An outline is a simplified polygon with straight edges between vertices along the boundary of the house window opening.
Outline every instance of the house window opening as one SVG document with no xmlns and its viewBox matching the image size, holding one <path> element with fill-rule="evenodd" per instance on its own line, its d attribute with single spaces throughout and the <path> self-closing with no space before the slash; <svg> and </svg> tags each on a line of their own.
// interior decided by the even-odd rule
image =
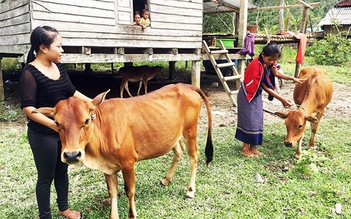
<svg viewBox="0 0 351 219">
<path fill-rule="evenodd" d="M 147 0 L 133 0 L 133 17 L 134 21 L 133 24 L 142 26 L 143 28 L 144 29 L 150 26 L 150 13 Z"/>
</svg>

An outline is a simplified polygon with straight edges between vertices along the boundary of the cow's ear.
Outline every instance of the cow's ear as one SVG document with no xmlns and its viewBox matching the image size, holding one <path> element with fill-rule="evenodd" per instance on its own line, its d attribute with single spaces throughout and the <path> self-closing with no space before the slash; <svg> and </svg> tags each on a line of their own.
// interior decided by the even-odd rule
<svg viewBox="0 0 351 219">
<path fill-rule="evenodd" d="M 314 116 L 306 116 L 306 120 L 310 122 L 311 123 L 318 123 L 318 118 Z"/>
<path fill-rule="evenodd" d="M 40 113 L 48 117 L 54 118 L 54 117 L 56 113 L 56 112 L 55 108 L 49 107 L 42 107 L 40 108 L 39 108 L 31 112 L 32 114 L 36 113 Z"/>
<path fill-rule="evenodd" d="M 92 100 L 93 108 L 95 108 L 101 104 L 105 99 L 107 94 L 110 90 L 110 89 L 108 90 L 107 91 L 102 93 L 98 95 Z"/>
<path fill-rule="evenodd" d="M 286 119 L 288 115 L 288 113 L 286 112 L 274 112 L 274 114 L 283 119 Z"/>
</svg>

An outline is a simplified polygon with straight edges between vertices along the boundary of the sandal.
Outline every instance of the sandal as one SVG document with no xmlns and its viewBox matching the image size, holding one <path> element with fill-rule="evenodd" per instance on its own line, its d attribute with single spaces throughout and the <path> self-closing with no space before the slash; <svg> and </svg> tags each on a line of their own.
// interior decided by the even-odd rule
<svg viewBox="0 0 351 219">
<path fill-rule="evenodd" d="M 79 212 L 72 210 L 69 209 L 64 211 L 59 211 L 58 213 L 63 216 L 69 219 L 82 219 L 82 214 Z"/>
</svg>

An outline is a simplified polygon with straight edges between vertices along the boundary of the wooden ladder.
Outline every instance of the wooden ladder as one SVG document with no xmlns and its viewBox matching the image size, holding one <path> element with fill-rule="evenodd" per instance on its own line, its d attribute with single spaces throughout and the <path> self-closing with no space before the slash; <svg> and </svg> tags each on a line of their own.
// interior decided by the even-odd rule
<svg viewBox="0 0 351 219">
<path fill-rule="evenodd" d="M 225 48 L 222 42 L 223 41 L 216 39 L 219 41 L 220 49 L 221 50 L 212 50 L 212 52 L 204 39 L 203 41 L 203 45 L 208 56 L 220 80 L 226 92 L 234 106 L 237 106 L 236 97 L 235 95 L 237 94 L 240 88 L 240 84 L 242 76 L 238 73 L 235 67 L 235 63 L 233 62 L 232 61 L 229 55 L 229 51 Z M 216 59 L 214 58 L 214 54 L 224 55 L 226 57 L 227 63 L 217 63 Z M 228 68 L 226 67 L 230 67 L 233 73 L 233 75 L 224 77 L 222 73 L 221 68 Z M 236 81 L 236 83 L 235 90 L 231 90 L 227 82 L 229 81 Z"/>
</svg>

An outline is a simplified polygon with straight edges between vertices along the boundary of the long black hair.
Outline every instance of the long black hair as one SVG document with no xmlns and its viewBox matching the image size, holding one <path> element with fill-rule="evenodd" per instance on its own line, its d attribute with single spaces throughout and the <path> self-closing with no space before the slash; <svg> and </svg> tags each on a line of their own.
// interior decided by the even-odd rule
<svg viewBox="0 0 351 219">
<path fill-rule="evenodd" d="M 264 56 L 273 56 L 278 55 L 278 58 L 280 58 L 281 54 L 281 50 L 279 46 L 277 46 L 279 45 L 273 42 L 267 44 L 263 47 L 262 52 Z"/>
<path fill-rule="evenodd" d="M 27 60 L 27 64 L 31 62 L 35 59 L 35 55 L 34 52 L 37 54 L 39 50 L 40 45 L 44 45 L 46 48 L 50 48 L 50 46 L 53 42 L 58 34 L 59 34 L 57 30 L 55 28 L 48 26 L 38 26 L 32 31 L 30 39 L 31 45 L 30 51 L 28 53 Z"/>
</svg>

